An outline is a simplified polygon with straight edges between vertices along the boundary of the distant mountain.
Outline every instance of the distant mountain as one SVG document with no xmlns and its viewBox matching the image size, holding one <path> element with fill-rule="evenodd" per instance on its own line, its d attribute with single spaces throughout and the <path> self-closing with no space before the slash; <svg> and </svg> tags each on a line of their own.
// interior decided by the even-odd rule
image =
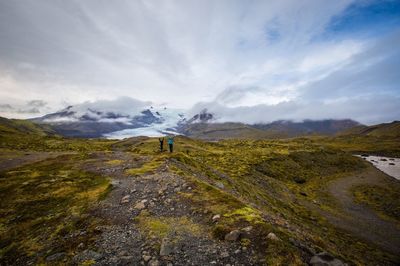
<svg viewBox="0 0 400 266">
<path fill-rule="evenodd" d="M 268 132 L 272 135 L 276 134 L 277 136 L 284 137 L 294 137 L 308 135 L 334 135 L 344 130 L 357 126 L 361 126 L 361 124 L 353 120 L 348 119 L 338 120 L 330 119 L 325 120 L 305 120 L 301 122 L 296 122 L 284 120 L 276 121 L 271 123 L 265 124 L 256 124 L 252 126 L 254 127 Z"/>
<path fill-rule="evenodd" d="M 57 112 L 30 120 L 41 126 L 51 128 L 55 133 L 65 136 L 91 138 L 99 137 L 118 138 L 126 138 L 134 136 L 157 136 L 169 134 L 180 134 L 195 138 L 214 140 L 218 139 L 237 138 L 262 139 L 269 138 L 287 138 L 312 135 L 332 135 L 355 127 L 364 128 L 360 123 L 349 119 L 339 120 L 322 120 L 318 121 L 308 120 L 297 122 L 282 120 L 270 123 L 249 125 L 251 124 L 226 122 L 220 124 L 218 115 L 209 112 L 205 109 L 187 119 L 181 110 L 169 108 L 165 106 L 154 106 L 148 102 L 144 102 L 127 97 L 122 97 L 114 100 L 89 102 L 67 107 Z"/>
<path fill-rule="evenodd" d="M 211 122 L 214 120 L 214 116 L 213 114 L 208 112 L 206 108 L 199 113 L 200 114 L 195 114 L 192 118 L 186 121 L 187 120 L 183 121 L 187 124 L 200 123 L 206 123 Z"/>
<path fill-rule="evenodd" d="M 31 121 L 41 124 L 49 125 L 59 134 L 70 137 L 81 137 L 90 138 L 107 136 L 112 137 L 122 137 L 135 135 L 135 132 L 129 134 L 129 130 L 140 129 L 147 129 L 148 131 L 142 133 L 145 135 L 153 135 L 162 134 L 170 131 L 175 132 L 173 127 L 177 125 L 179 121 L 183 119 L 183 115 L 180 114 L 178 110 L 168 109 L 165 107 L 155 107 L 148 103 L 125 97 L 110 101 L 105 101 L 89 102 L 73 106 L 69 106 L 63 110 L 40 117 L 31 119 Z M 150 134 L 149 130 L 153 131 Z"/>
<path fill-rule="evenodd" d="M 179 132 L 190 137 L 205 139 L 211 139 L 248 138 L 258 139 L 269 138 L 288 138 L 312 135 L 334 135 L 344 130 L 352 128 L 356 126 L 361 126 L 361 124 L 355 121 L 349 119 L 339 120 L 332 120 L 334 119 L 316 121 L 312 120 L 305 120 L 301 122 L 296 122 L 285 120 L 281 120 L 270 123 L 249 125 L 250 124 L 238 123 L 224 123 L 208 122 L 213 121 L 214 116 L 204 111 L 196 116 L 179 126 Z"/>
<path fill-rule="evenodd" d="M 249 125 L 241 123 L 203 123 L 190 123 L 180 126 L 179 132 L 189 137 L 208 140 L 228 139 L 235 138 L 257 139 L 264 138 L 268 138 L 267 134 L 262 130 L 257 129 Z"/>
<path fill-rule="evenodd" d="M 340 135 L 355 135 L 370 136 L 383 137 L 381 136 L 390 137 L 400 137 L 400 121 L 394 121 L 390 123 L 384 123 L 376 125 L 370 126 L 360 125 L 343 131 L 338 134 Z"/>
</svg>

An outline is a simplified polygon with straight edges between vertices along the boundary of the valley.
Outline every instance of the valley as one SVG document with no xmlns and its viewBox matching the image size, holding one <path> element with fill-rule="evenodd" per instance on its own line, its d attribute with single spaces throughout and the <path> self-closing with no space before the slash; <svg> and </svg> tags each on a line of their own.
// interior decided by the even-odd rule
<svg viewBox="0 0 400 266">
<path fill-rule="evenodd" d="M 354 154 L 376 154 L 396 157 L 400 151 L 398 137 L 350 135 L 335 137 L 307 137 L 275 140 L 237 139 L 208 142 L 181 136 L 176 138 L 174 154 L 158 152 L 158 138 L 138 137 L 120 140 L 63 138 L 30 122 L 18 122 L 18 126 L 11 121 L 2 124 L 0 139 L 0 159 L 1 223 L 0 263 L 6 265 L 21 264 L 128 265 L 304 265 L 326 258 L 352 265 L 396 265 L 399 261 L 399 201 L 400 185 L 397 180 L 381 172 Z"/>
</svg>

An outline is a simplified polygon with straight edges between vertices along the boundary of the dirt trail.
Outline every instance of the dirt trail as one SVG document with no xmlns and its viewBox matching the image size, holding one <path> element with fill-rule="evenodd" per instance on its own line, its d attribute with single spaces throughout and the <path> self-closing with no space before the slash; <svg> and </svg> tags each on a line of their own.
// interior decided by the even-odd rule
<svg viewBox="0 0 400 266">
<path fill-rule="evenodd" d="M 92 213 L 107 223 L 99 229 L 100 233 L 94 247 L 84 247 L 74 258 L 74 262 L 78 264 L 88 260 L 95 260 L 97 265 L 214 265 L 259 265 L 251 251 L 242 249 L 240 243 L 215 240 L 209 233 L 209 227 L 212 223 L 212 213 L 198 211 L 179 193 L 191 193 L 192 185 L 181 177 L 169 172 L 167 161 L 156 173 L 138 176 L 126 176 L 125 169 L 137 167 L 142 163 L 141 158 L 133 160 L 129 155 L 120 152 L 114 152 L 112 156 L 108 153 L 107 158 L 101 158 L 98 154 L 92 165 L 87 165 L 87 170 L 112 176 L 112 183 L 114 188 L 104 201 L 100 202 Z M 138 222 L 137 217 L 143 217 L 143 213 L 147 213 L 153 219 L 166 219 L 171 222 L 177 221 L 175 225 L 168 225 L 175 229 L 162 239 L 145 234 Z M 189 231 L 182 233 L 180 221 L 188 222 L 190 228 L 204 230 L 203 234 Z M 112 166 L 105 164 L 105 160 L 122 160 L 121 164 Z M 160 254 L 160 249 L 163 245 L 167 254 Z"/>
<path fill-rule="evenodd" d="M 400 254 L 400 225 L 390 221 L 384 220 L 375 212 L 367 206 L 359 204 L 354 201 L 350 189 L 355 186 L 362 184 L 380 185 L 383 186 L 393 184 L 393 178 L 370 166 L 369 168 L 361 173 L 336 180 L 328 185 L 328 191 L 336 198 L 343 210 L 345 214 L 335 215 L 331 213 L 323 213 L 329 220 L 331 222 L 340 228 L 344 229 L 353 233 L 357 236 L 375 244 L 386 250 L 395 254 Z"/>
</svg>

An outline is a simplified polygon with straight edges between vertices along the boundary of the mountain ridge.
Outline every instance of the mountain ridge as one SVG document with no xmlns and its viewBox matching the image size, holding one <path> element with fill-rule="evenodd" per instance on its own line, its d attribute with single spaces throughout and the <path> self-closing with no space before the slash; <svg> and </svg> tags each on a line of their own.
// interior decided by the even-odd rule
<svg viewBox="0 0 400 266">
<path fill-rule="evenodd" d="M 143 135 L 148 136 L 159 136 L 168 134 L 183 135 L 196 138 L 213 140 L 231 138 L 254 138 L 258 139 L 269 138 L 287 138 L 312 135 L 332 135 L 362 124 L 350 119 L 336 119 L 314 120 L 306 119 L 300 122 L 296 122 L 289 120 L 279 120 L 268 123 L 249 124 L 238 122 L 218 122 L 217 115 L 209 112 L 205 109 L 189 118 L 180 110 L 166 107 L 155 107 L 142 104 L 130 111 L 114 110 L 109 105 L 106 109 L 92 104 L 88 103 L 76 106 L 69 106 L 61 111 L 45 115 L 41 117 L 31 119 L 31 121 L 41 124 L 48 125 L 58 134 L 70 137 L 97 138 L 95 137 L 123 138 Z"/>
</svg>

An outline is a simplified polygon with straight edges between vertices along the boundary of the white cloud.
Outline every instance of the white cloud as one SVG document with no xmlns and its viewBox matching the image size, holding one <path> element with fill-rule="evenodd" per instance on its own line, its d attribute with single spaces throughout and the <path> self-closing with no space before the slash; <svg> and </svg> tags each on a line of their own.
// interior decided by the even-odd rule
<svg viewBox="0 0 400 266">
<path fill-rule="evenodd" d="M 22 105 L 30 100 L 42 99 L 48 103 L 44 112 L 60 109 L 67 103 L 73 104 L 91 101 L 115 99 L 121 96 L 127 96 L 145 101 L 162 102 L 175 107 L 190 108 L 194 103 L 209 101 L 228 108 L 247 106 L 274 105 L 315 101 L 319 97 L 324 101 L 345 96 L 364 95 L 354 82 L 350 88 L 345 80 L 356 77 L 363 86 L 381 82 L 387 75 L 365 72 L 357 76 L 354 67 L 365 67 L 372 71 L 381 56 L 387 59 L 388 49 L 381 48 L 374 52 L 370 49 L 376 38 L 347 35 L 328 38 L 322 37 L 328 23 L 356 0 L 322 1 L 311 0 L 301 1 L 246 1 L 236 0 L 214 1 L 210 0 L 198 1 L 177 0 L 173 1 L 126 1 L 106 2 L 73 0 L 64 2 L 48 0 L 28 1 L 0 1 L 0 104 L 17 102 Z M 346 76 L 345 72 L 353 73 Z"/>
</svg>

